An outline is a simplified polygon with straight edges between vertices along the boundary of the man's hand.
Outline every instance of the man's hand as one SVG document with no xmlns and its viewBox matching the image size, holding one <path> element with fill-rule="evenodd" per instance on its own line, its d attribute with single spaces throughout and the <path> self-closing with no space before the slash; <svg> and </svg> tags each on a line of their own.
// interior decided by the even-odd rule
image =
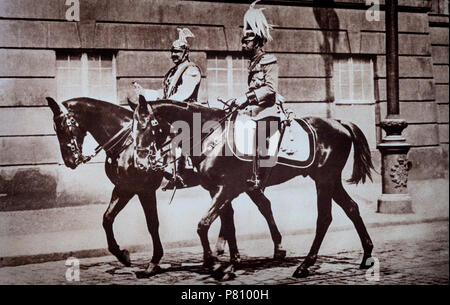
<svg viewBox="0 0 450 305">
<path fill-rule="evenodd" d="M 237 105 L 239 109 L 245 108 L 247 105 L 247 96 L 243 95 L 245 96 L 238 97 L 235 101 L 236 106 Z"/>
</svg>

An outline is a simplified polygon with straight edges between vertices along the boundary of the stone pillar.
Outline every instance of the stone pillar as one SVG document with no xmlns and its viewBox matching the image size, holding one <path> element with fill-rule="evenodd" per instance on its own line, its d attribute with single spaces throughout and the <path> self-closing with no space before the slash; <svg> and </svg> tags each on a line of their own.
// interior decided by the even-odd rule
<svg viewBox="0 0 450 305">
<path fill-rule="evenodd" d="M 382 213 L 412 213 L 412 202 L 409 194 L 407 185 L 408 179 L 408 172 L 411 167 L 411 163 L 407 158 L 407 154 L 410 148 L 410 144 L 406 143 L 406 139 L 401 135 L 402 130 L 407 127 L 407 122 L 402 119 L 389 118 L 382 121 L 380 125 L 385 130 L 386 134 L 381 143 L 376 147 L 380 150 L 382 157 L 382 194 L 378 200 L 377 212 Z"/>
<path fill-rule="evenodd" d="M 403 130 L 407 127 L 407 122 L 399 117 L 399 90 L 398 41 L 398 9 L 397 0 L 387 0 L 385 17 L 386 23 L 386 59 L 387 93 L 387 118 L 381 121 L 380 125 L 386 133 L 386 136 L 382 139 L 382 143 L 377 146 L 381 153 L 382 157 L 382 194 L 378 201 L 377 212 L 384 213 L 412 213 L 412 202 L 407 189 L 408 174 L 411 164 L 407 159 L 407 154 L 410 148 L 410 146 L 401 134 Z"/>
</svg>

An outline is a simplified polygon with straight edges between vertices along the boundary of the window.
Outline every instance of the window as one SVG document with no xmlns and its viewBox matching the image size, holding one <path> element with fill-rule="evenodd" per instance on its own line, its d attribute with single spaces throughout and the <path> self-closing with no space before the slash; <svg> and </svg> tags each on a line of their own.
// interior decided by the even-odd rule
<svg viewBox="0 0 450 305">
<path fill-rule="evenodd" d="M 111 54 L 97 53 L 65 53 L 63 54 L 57 54 L 57 67 L 56 71 L 57 87 L 57 97 L 60 102 L 74 97 L 84 96 L 103 100 L 115 103 L 117 102 L 116 89 L 116 69 L 115 56 Z"/>
<path fill-rule="evenodd" d="M 339 58 L 334 60 L 334 74 L 333 74 L 335 90 L 335 101 L 339 103 L 374 103 L 374 79 L 373 62 L 371 59 L 355 58 Z"/>
<path fill-rule="evenodd" d="M 207 76 L 208 98 L 209 105 L 212 107 L 217 107 L 222 108 L 222 104 L 216 101 L 218 97 L 225 100 L 243 95 L 247 92 L 248 62 L 243 56 L 235 55 L 214 55 L 208 56 L 207 63 Z"/>
</svg>

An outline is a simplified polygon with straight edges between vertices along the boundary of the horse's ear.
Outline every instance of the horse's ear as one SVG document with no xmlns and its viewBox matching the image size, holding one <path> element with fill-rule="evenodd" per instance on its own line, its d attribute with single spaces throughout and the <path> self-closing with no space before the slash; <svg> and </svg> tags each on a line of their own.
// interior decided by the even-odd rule
<svg viewBox="0 0 450 305">
<path fill-rule="evenodd" d="M 142 105 L 147 105 L 147 102 L 144 96 L 143 95 L 139 95 L 139 104 Z"/>
<path fill-rule="evenodd" d="M 129 107 L 134 111 L 136 109 L 137 105 L 137 104 L 132 101 L 128 98 L 127 100 L 128 102 Z"/>
<path fill-rule="evenodd" d="M 149 114 L 148 105 L 146 100 L 144 96 L 143 95 L 139 95 L 139 112 L 142 114 Z"/>
<path fill-rule="evenodd" d="M 62 112 L 60 105 L 52 98 L 50 97 L 46 97 L 48 104 L 52 111 L 55 117 L 61 114 Z"/>
</svg>

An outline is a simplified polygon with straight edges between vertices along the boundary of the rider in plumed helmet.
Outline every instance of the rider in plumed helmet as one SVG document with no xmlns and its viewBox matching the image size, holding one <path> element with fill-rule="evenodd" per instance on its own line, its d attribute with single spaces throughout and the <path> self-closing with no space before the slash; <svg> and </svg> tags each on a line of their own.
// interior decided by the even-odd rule
<svg viewBox="0 0 450 305">
<path fill-rule="evenodd" d="M 278 111 L 275 105 L 277 100 L 278 74 L 278 66 L 276 57 L 265 53 L 263 47 L 267 42 L 272 40 L 270 33 L 271 27 L 263 13 L 263 8 L 255 8 L 256 3 L 260 1 L 254 1 L 244 16 L 242 44 L 242 50 L 245 56 L 250 59 L 248 82 L 248 92 L 244 95 L 236 99 L 235 103 L 241 108 L 245 108 L 243 112 L 250 116 L 253 120 L 257 121 L 263 118 L 272 117 L 279 117 Z M 260 187 L 259 168 L 258 154 L 259 154 L 258 144 L 257 143 L 256 154 L 254 161 L 254 176 L 247 182 L 252 186 L 256 188 Z"/>
</svg>

